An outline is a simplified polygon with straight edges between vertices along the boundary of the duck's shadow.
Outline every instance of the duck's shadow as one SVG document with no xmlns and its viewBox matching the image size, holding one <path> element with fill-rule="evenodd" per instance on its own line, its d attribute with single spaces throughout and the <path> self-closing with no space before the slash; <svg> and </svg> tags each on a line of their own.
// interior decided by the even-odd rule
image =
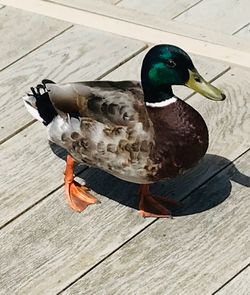
<svg viewBox="0 0 250 295">
<path fill-rule="evenodd" d="M 172 210 L 173 216 L 181 216 L 193 214 L 208 210 L 220 204 L 230 195 L 232 187 L 232 181 L 250 188 L 250 177 L 241 173 L 231 161 L 218 155 L 207 154 L 199 164 L 193 169 L 184 175 L 174 179 L 158 183 L 151 185 L 151 191 L 156 194 L 169 197 L 177 200 L 181 200 L 183 204 L 181 208 Z M 138 209 L 138 205 L 139 199 L 137 193 L 139 185 L 123 181 L 98 169 L 91 168 L 77 175 L 86 181 L 87 186 L 97 193 L 122 204 L 126 206 Z M 65 160 L 67 155 L 66 151 L 52 143 L 50 143 L 51 150 L 59 157 Z M 76 173 L 83 169 L 83 166 L 78 165 L 75 170 Z M 226 167 L 222 172 L 218 172 Z M 195 190 L 198 186 L 199 190 Z"/>
</svg>

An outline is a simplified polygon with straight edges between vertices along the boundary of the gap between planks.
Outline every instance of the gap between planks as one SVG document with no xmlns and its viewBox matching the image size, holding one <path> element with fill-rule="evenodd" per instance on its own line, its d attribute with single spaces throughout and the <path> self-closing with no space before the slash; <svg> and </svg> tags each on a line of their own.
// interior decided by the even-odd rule
<svg viewBox="0 0 250 295">
<path fill-rule="evenodd" d="M 147 44 L 144 45 L 144 46 L 134 52 L 126 58 L 96 78 L 95 80 L 99 80 L 103 78 L 112 72 L 117 69 L 130 60 L 148 48 Z M 44 200 L 52 194 L 63 186 L 63 184 L 61 184 L 54 189 L 42 198 L 37 201 L 15 216 L 9 220 L 1 226 L 0 225 L 0 230 L 2 229 L 25 213 Z M 0 144 L 2 144 L 27 128 L 34 124 L 34 123 L 38 121 L 34 119 L 20 128 L 18 129 L 7 137 L 0 141 Z M 88 167 L 83 167 L 85 168 L 78 170 L 80 171 L 74 175 L 77 176 L 84 172 L 84 171 L 88 169 Z M 223 74 L 230 69 L 226 69 L 220 74 L 216 76 L 219 76 Z M 59 34 L 55 36 L 55 37 L 61 34 L 68 29 L 73 27 L 73 25 L 68 28 Z M 44 43 L 44 44 L 48 42 L 49 41 L 55 38 L 51 38 L 51 39 Z M 43 45 L 39 46 L 38 47 L 38 48 L 42 46 Z M 28 55 L 27 53 L 24 57 Z M 14 61 L 12 64 L 15 63 Z M 18 59 L 19 60 L 22 58 Z"/>
<path fill-rule="evenodd" d="M 191 9 L 202 2 L 204 0 L 201 0 L 188 7 L 184 10 L 179 13 L 171 18 L 171 20 L 173 20 L 177 18 L 178 17 Z"/>
<path fill-rule="evenodd" d="M 38 49 L 51 41 L 64 33 L 70 29 L 75 25 L 72 24 L 70 25 L 66 28 L 57 34 L 47 40 L 46 41 L 42 43 L 30 50 L 26 53 L 20 57 L 16 59 L 10 63 L 6 66 L 0 69 L 0 73 L 1 72 L 9 67 L 13 65 L 17 62 L 29 55 L 31 53 L 37 50 Z M 2 142 L 3 141 L 0 141 L 0 145 Z"/>
<path fill-rule="evenodd" d="M 24 0 L 21 2 L 17 0 L 1 0 L 1 3 L 5 5 L 9 5 L 17 8 L 52 17 L 73 23 L 78 24 L 130 38 L 135 39 L 154 44 L 163 43 L 172 43 L 177 45 L 192 53 L 216 59 L 243 67 L 250 68 L 250 53 L 243 51 L 195 39 L 147 27 L 137 24 L 114 18 L 96 14 L 94 13 L 60 5 L 51 2 L 47 2 L 40 0 Z"/>
<path fill-rule="evenodd" d="M 62 293 L 71 287 L 86 275 L 100 265 L 111 256 L 117 252 L 122 248 L 125 246 L 132 240 L 141 234 L 146 230 L 152 225 L 157 222 L 160 218 L 155 218 L 155 219 L 144 227 L 131 237 L 111 252 L 99 261 L 73 281 L 64 288 L 59 292 L 58 291 L 57 295 L 63 294 Z M 239 159 L 250 151 L 250 147 L 238 156 L 230 163 L 226 165 L 213 174 L 198 186 L 181 199 L 179 200 L 182 201 L 186 199 L 193 193 L 217 175 L 221 173 L 224 170 L 231 166 Z M 246 266 L 238 272 L 233 276 L 218 289 L 213 293 L 210 295 L 214 295 L 230 282 L 249 266 L 249 264 Z"/>
<path fill-rule="evenodd" d="M 250 22 L 246 24 L 238 29 L 234 32 L 233 31 L 232 35 L 236 35 L 238 33 L 242 30 L 250 25 Z"/>
<path fill-rule="evenodd" d="M 247 52 L 249 51 L 249 43 L 237 38 L 221 32 L 215 32 L 209 29 L 185 23 L 185 26 L 177 21 L 172 19 L 180 12 L 171 13 L 167 18 L 145 12 L 144 9 L 140 10 L 130 8 L 117 5 L 112 5 L 105 1 L 93 0 L 85 0 L 83 4 L 78 0 L 74 0 L 70 3 L 66 0 L 42 0 L 44 1 L 67 7 L 73 8 L 103 16 L 110 17 L 115 19 L 127 21 L 127 22 L 141 25 L 146 27 L 153 28 L 166 32 L 179 35 L 186 36 L 190 38 L 201 40 L 209 43 L 213 43 L 240 50 Z M 184 0 L 188 2 L 192 0 Z"/>
<path fill-rule="evenodd" d="M 201 187 L 206 183 L 212 179 L 214 177 L 220 173 L 228 167 L 232 165 L 234 165 L 232 164 L 243 156 L 250 151 L 250 148 L 249 148 L 247 149 L 242 153 L 234 159 L 231 162 L 220 169 L 215 173 L 213 174 L 202 183 L 194 189 L 191 192 L 181 199 L 181 201 L 182 201 L 188 198 L 193 192 Z"/>
<path fill-rule="evenodd" d="M 211 84 L 213 82 L 222 76 L 226 73 L 231 70 L 231 67 L 229 67 L 227 68 L 220 73 L 213 77 L 212 79 L 208 80 Z M 182 100 L 186 101 L 194 95 L 197 93 L 195 91 L 191 93 Z"/>
<path fill-rule="evenodd" d="M 238 272 L 227 281 L 219 288 L 214 292 L 210 295 L 213 295 L 218 294 L 219 291 L 223 290 L 224 286 L 225 287 L 236 278 L 246 270 L 250 265 L 250 264 L 248 264 Z"/>
<path fill-rule="evenodd" d="M 69 288 L 71 287 L 82 278 L 89 273 L 94 269 L 103 263 L 103 262 L 114 254 L 122 248 L 127 244 L 133 239 L 139 235 L 143 232 L 149 227 L 157 221 L 159 219 L 154 219 L 153 221 L 148 224 L 127 240 L 124 242 L 122 244 L 112 251 L 107 255 L 91 267 L 81 275 L 77 278 L 60 291 L 56 293 L 56 295 L 60 295 L 61 294 Z"/>
<path fill-rule="evenodd" d="M 95 80 L 99 80 L 103 78 L 112 72 L 117 69 L 130 60 L 134 58 L 134 57 L 142 52 L 148 48 L 148 44 L 145 44 L 144 46 L 133 53 L 128 57 L 108 70 L 106 71 Z"/>
<path fill-rule="evenodd" d="M 56 187 L 47 194 L 37 201 L 33 203 L 22 211 L 16 215 L 12 218 L 7 221 L 7 222 L 0 226 L 0 230 L 1 230 L 14 221 L 27 212 L 37 205 L 42 202 L 46 199 L 51 195 L 53 194 L 58 190 L 64 186 L 64 184 L 60 184 L 60 185 Z M 89 169 L 89 167 L 85 167 L 81 169 L 76 173 L 74 173 L 74 178 L 76 177 L 88 169 Z"/>
<path fill-rule="evenodd" d="M 145 45 L 130 55 L 119 63 L 107 70 L 95 79 L 95 80 L 99 80 L 103 78 L 133 58 L 148 48 L 148 46 L 146 43 Z M 31 120 L 31 121 L 21 127 L 14 132 L 10 134 L 6 137 L 1 140 L 0 141 L 0 145 L 2 144 L 16 135 L 36 122 L 36 120 Z M 18 61 L 25 57 L 29 54 L 36 50 L 63 33 L 69 29 L 73 27 L 73 25 L 71 25 L 71 26 L 47 41 L 40 45 L 36 48 L 10 64 L 3 69 L 5 69 L 14 64 Z M 224 71 L 222 74 L 223 74 L 226 72 Z M 1 69 L 0 71 L 1 73 Z"/>
</svg>

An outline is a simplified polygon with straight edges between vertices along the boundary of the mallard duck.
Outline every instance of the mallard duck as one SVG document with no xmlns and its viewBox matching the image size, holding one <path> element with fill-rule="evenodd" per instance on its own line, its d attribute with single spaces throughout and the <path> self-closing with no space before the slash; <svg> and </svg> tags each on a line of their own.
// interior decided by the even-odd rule
<svg viewBox="0 0 250 295">
<path fill-rule="evenodd" d="M 149 184 L 175 177 L 194 167 L 205 154 L 208 147 L 208 129 L 201 115 L 193 108 L 175 95 L 172 90 L 172 85 L 186 85 L 209 99 L 220 101 L 224 100 L 225 96 L 221 91 L 204 80 L 195 68 L 191 59 L 185 51 L 173 45 L 157 45 L 148 51 L 143 61 L 141 71 L 141 83 L 136 81 L 94 81 L 57 84 L 52 81 L 45 79 L 23 98 L 25 105 L 30 113 L 47 127 L 49 140 L 67 150 L 68 154 L 66 164 L 64 189 L 67 200 L 71 208 L 79 212 L 83 211 L 87 206 L 98 202 L 85 185 L 81 185 L 74 180 L 73 171 L 75 162 L 99 168 L 123 180 L 140 184 L 139 195 L 140 199 L 139 206 L 140 213 L 144 217 L 167 217 L 171 215 L 169 208 L 175 201 L 159 196 L 152 195 L 149 190 Z"/>
</svg>

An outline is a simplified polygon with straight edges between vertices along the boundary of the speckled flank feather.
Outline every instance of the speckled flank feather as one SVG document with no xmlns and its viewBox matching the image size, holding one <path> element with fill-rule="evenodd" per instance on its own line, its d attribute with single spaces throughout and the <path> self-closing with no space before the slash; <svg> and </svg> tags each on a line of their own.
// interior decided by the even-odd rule
<svg viewBox="0 0 250 295">
<path fill-rule="evenodd" d="M 95 166 L 104 170 L 124 180 L 140 183 L 149 183 L 157 170 L 155 166 L 149 158 L 150 153 L 154 144 L 154 133 L 152 124 L 148 117 L 146 109 L 142 99 L 142 91 L 139 83 L 129 82 L 97 82 L 88 83 L 75 83 L 63 85 L 51 84 L 47 85 L 50 98 L 59 115 L 49 124 L 48 128 L 49 138 L 57 144 L 67 149 L 72 156 L 79 162 L 83 162 L 91 166 Z M 72 114 L 79 114 L 75 117 L 71 116 Z"/>
</svg>

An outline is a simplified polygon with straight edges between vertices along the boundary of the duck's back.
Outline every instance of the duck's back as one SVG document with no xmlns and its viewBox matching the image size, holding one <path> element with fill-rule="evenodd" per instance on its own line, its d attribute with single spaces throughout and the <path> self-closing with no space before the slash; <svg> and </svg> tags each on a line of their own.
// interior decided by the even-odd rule
<svg viewBox="0 0 250 295">
<path fill-rule="evenodd" d="M 152 125 L 148 117 L 143 98 L 143 93 L 139 83 L 131 81 L 112 82 L 106 81 L 95 81 L 91 82 L 70 83 L 62 85 L 47 83 L 45 92 L 39 98 L 39 92 L 35 98 L 39 102 L 50 100 L 45 104 L 48 111 L 52 106 L 55 110 L 53 120 L 46 122 L 49 139 L 67 150 L 74 158 L 77 162 L 87 164 L 91 166 L 97 167 L 125 180 L 138 183 L 146 183 L 150 182 L 148 174 L 152 173 L 152 163 L 149 159 L 149 155 L 154 141 L 154 135 Z M 43 118 L 49 118 L 44 113 Z"/>
</svg>

